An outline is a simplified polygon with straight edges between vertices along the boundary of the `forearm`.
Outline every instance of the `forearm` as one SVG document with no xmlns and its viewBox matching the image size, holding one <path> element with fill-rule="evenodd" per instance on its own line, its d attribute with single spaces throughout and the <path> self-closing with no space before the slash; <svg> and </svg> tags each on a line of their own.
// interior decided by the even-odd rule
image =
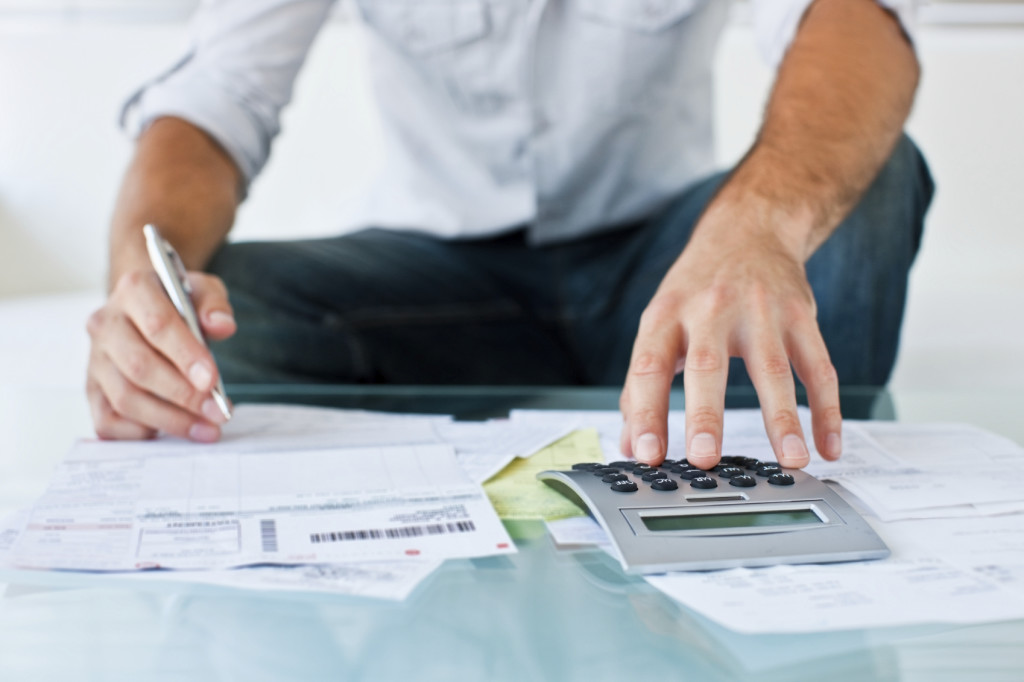
<svg viewBox="0 0 1024 682">
<path fill-rule="evenodd" d="M 919 66 L 911 46 L 897 20 L 872 0 L 819 0 L 811 6 L 781 66 L 756 143 L 709 209 L 744 206 L 760 218 L 747 227 L 773 230 L 785 250 L 803 262 L 818 248 L 857 202 L 892 151 L 909 113 L 919 76 Z"/>
<path fill-rule="evenodd" d="M 134 156 L 125 175 L 114 209 L 110 239 L 110 266 L 108 283 L 111 288 L 126 271 L 149 265 L 141 229 L 147 223 L 157 224 L 166 238 L 176 247 L 188 269 L 202 269 L 225 238 L 232 225 L 241 193 L 241 176 L 233 161 L 211 138 L 194 126 L 180 119 L 162 118 L 153 123 L 139 139 Z"/>
</svg>

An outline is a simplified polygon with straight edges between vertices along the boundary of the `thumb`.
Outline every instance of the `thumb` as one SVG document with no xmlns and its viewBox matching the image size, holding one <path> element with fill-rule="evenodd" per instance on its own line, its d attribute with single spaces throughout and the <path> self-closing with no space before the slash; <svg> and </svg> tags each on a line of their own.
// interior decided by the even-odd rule
<svg viewBox="0 0 1024 682">
<path fill-rule="evenodd" d="M 211 340 L 218 341 L 232 336 L 236 332 L 237 327 L 229 301 L 227 289 L 222 280 L 217 276 L 196 272 L 189 272 L 189 278 L 192 289 L 192 298 L 204 335 Z"/>
</svg>

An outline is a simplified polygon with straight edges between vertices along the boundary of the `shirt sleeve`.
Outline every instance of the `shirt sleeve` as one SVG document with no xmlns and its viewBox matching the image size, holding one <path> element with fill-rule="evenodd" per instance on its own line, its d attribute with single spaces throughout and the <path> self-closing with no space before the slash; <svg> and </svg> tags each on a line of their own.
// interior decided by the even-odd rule
<svg viewBox="0 0 1024 682">
<path fill-rule="evenodd" d="M 763 57 L 773 68 L 779 64 L 795 35 L 803 15 L 814 0 L 751 0 L 751 9 L 756 40 Z M 879 4 L 888 9 L 898 18 L 905 34 L 912 40 L 914 27 L 913 0 L 876 0 Z"/>
<path fill-rule="evenodd" d="M 280 130 L 280 114 L 291 98 L 294 81 L 317 34 L 326 19 L 334 0 L 204 0 L 190 22 L 190 43 L 185 55 L 172 68 L 145 84 L 128 99 L 121 112 L 121 126 L 130 136 L 137 137 L 158 117 L 173 116 L 189 121 L 213 137 L 234 160 L 248 184 L 260 171 L 269 157 L 272 140 Z"/>
</svg>

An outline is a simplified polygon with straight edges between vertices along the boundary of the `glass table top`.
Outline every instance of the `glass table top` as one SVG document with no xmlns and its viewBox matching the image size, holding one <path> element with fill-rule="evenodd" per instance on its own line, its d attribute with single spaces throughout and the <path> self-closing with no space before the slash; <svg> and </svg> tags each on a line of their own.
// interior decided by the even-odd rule
<svg viewBox="0 0 1024 682">
<path fill-rule="evenodd" d="M 975 626 L 921 626 L 796 635 L 744 635 L 731 632 L 674 602 L 637 577 L 627 576 L 603 551 L 557 551 L 539 523 L 517 526 L 517 555 L 448 562 L 402 603 L 320 594 L 257 592 L 166 582 L 129 583 L 115 576 L 28 572 L 3 572 L 6 591 L 0 602 L 0 679 L 289 680 L 615 680 L 624 679 L 691 680 L 940 680 L 1024 679 L 1024 621 Z M 293 402 L 353 408 L 443 414 L 475 419 L 507 414 L 509 408 L 615 409 L 618 389 L 283 386 L 231 386 L 228 392 L 236 402 Z M 85 399 L 69 390 L 0 388 L 0 509 L 8 511 L 28 503 L 43 490 L 51 470 L 77 436 L 89 435 Z M 1024 443 L 1020 416 L 1024 391 L 893 392 L 850 388 L 842 393 L 846 417 L 971 422 Z M 730 407 L 757 406 L 751 391 L 731 391 L 726 400 Z M 683 407 L 683 395 L 673 394 L 673 408 Z"/>
</svg>

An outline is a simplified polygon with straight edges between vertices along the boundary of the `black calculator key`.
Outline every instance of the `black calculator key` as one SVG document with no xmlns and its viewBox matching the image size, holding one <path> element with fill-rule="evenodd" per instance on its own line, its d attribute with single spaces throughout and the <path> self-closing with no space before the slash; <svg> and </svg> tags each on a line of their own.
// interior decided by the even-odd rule
<svg viewBox="0 0 1024 682">
<path fill-rule="evenodd" d="M 718 472 L 719 476 L 726 478 L 732 478 L 736 476 L 744 475 L 745 473 L 744 469 L 738 466 L 724 466 Z"/>
<path fill-rule="evenodd" d="M 686 480 L 692 480 L 701 477 L 706 476 L 707 472 L 703 470 L 695 468 L 691 468 L 679 473 L 680 477 Z"/>
<path fill-rule="evenodd" d="M 633 473 L 640 475 L 645 472 L 656 468 L 650 465 L 646 464 L 638 463 L 633 469 Z"/>
<path fill-rule="evenodd" d="M 675 481 L 669 478 L 656 478 L 651 483 L 651 488 L 655 490 L 668 491 L 677 489 L 678 485 Z"/>
<path fill-rule="evenodd" d="M 729 455 L 723 455 L 720 459 L 722 463 L 729 465 L 737 465 L 742 463 L 745 458 L 741 456 Z"/>
<path fill-rule="evenodd" d="M 793 476 L 789 474 L 781 472 L 777 472 L 768 477 L 768 483 L 775 485 L 785 486 L 794 484 L 795 480 Z"/>
<path fill-rule="evenodd" d="M 756 485 L 756 478 L 746 474 L 740 474 L 729 479 L 730 485 L 738 487 L 752 487 Z"/>
<path fill-rule="evenodd" d="M 709 476 L 705 475 L 692 479 L 690 484 L 693 488 L 704 489 L 711 489 L 716 488 L 718 484 L 716 480 Z"/>
<path fill-rule="evenodd" d="M 666 459 L 662 462 L 661 466 L 666 467 L 672 466 L 678 464 L 678 460 L 672 459 Z"/>
<path fill-rule="evenodd" d="M 604 465 L 600 463 L 586 462 L 580 463 L 575 463 L 571 466 L 573 470 L 580 470 L 589 471 L 595 468 L 603 467 Z"/>
<path fill-rule="evenodd" d="M 742 467 L 749 469 L 756 470 L 762 463 L 761 461 L 755 458 L 751 457 L 743 457 Z"/>
<path fill-rule="evenodd" d="M 601 480 L 605 483 L 612 483 L 617 481 L 628 480 L 628 475 L 621 473 L 608 473 L 603 476 Z"/>
<path fill-rule="evenodd" d="M 667 476 L 665 473 L 657 469 L 651 469 L 644 472 L 641 477 L 643 481 L 649 482 L 659 478 L 663 478 Z"/>
<path fill-rule="evenodd" d="M 688 470 L 690 467 L 686 465 L 677 464 L 673 464 L 666 469 L 671 473 L 680 474 L 684 471 Z"/>
<path fill-rule="evenodd" d="M 609 474 L 621 473 L 618 468 L 607 466 L 603 466 L 601 467 L 592 469 L 591 472 L 596 476 L 603 476 Z"/>
<path fill-rule="evenodd" d="M 778 464 L 770 463 L 766 463 L 757 467 L 756 472 L 758 476 L 767 477 L 771 476 L 772 474 L 781 472 L 781 468 Z"/>
<path fill-rule="evenodd" d="M 636 492 L 638 488 L 637 484 L 629 480 L 620 480 L 611 484 L 611 490 L 618 492 Z"/>
<path fill-rule="evenodd" d="M 612 462 L 606 466 L 616 468 L 622 470 L 632 470 L 638 463 L 634 461 L 624 460 Z"/>
</svg>

